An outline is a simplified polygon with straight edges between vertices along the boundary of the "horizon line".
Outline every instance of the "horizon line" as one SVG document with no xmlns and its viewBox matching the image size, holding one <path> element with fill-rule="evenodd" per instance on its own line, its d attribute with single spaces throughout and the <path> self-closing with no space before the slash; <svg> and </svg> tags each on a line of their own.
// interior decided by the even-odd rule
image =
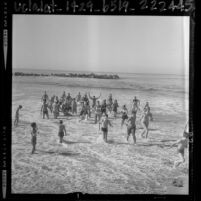
<svg viewBox="0 0 201 201">
<path fill-rule="evenodd" d="M 53 69 L 43 68 L 45 69 L 37 68 L 27 68 L 29 69 L 23 68 L 14 68 L 13 66 L 12 70 L 16 69 L 15 70 L 19 69 L 20 71 L 20 69 L 23 70 L 47 70 L 52 71 L 50 70 L 56 71 L 56 70 L 60 71 L 73 72 L 79 72 L 79 71 L 83 72 L 98 73 L 117 73 L 132 74 L 143 74 L 158 75 L 178 75 L 185 76 L 185 74 L 167 73 L 154 73 L 138 72 L 119 72 L 103 71 L 99 71 L 93 70 L 95 71 L 79 70 L 74 70 L 58 69 Z"/>
</svg>

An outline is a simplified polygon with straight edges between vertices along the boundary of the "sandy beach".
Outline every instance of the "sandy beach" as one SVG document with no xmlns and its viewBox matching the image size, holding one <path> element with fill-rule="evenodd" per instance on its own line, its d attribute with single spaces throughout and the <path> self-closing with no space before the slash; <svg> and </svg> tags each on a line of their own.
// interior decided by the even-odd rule
<svg viewBox="0 0 201 201">
<path fill-rule="evenodd" d="M 94 194 L 188 194 L 188 149 L 185 154 L 186 162 L 177 168 L 173 168 L 174 161 L 179 159 L 175 147 L 170 148 L 170 145 L 182 135 L 187 118 L 187 110 L 185 107 L 187 103 L 185 92 L 179 91 L 175 84 L 173 78 L 169 84 L 166 78 L 166 85 L 162 81 L 157 83 L 156 79 L 148 79 L 140 81 L 140 78 L 135 78 L 135 82 L 131 82 L 132 78 L 128 78 L 117 80 L 108 80 L 102 81 L 94 79 L 89 80 L 78 78 L 66 80 L 62 78 L 18 77 L 13 77 L 12 121 L 14 121 L 15 111 L 20 104 L 24 107 L 20 112 L 20 122 L 18 127 L 12 127 L 12 193 L 33 193 L 64 194 L 74 192 L 78 192 Z M 61 114 L 58 119 L 53 119 L 53 115 L 50 113 L 50 119 L 43 119 L 40 114 L 41 102 L 41 97 L 46 89 L 49 96 L 55 94 L 60 97 L 63 91 L 70 92 L 74 98 L 79 91 L 83 94 L 89 91 L 97 97 L 101 91 L 101 98 L 107 98 L 108 94 L 112 93 L 114 98 L 117 98 L 120 106 L 126 103 L 130 110 L 132 98 L 136 95 L 140 98 L 142 107 L 149 100 L 154 119 L 150 124 L 149 139 L 143 139 L 139 136 L 142 130 L 139 120 L 140 112 L 137 116 L 137 128 L 136 132 L 137 140 L 137 145 L 133 145 L 132 136 L 127 143 L 126 139 L 126 127 L 121 128 L 121 118 L 119 113 L 117 120 L 108 115 L 114 127 L 109 128 L 108 139 L 108 143 L 103 142 L 101 130 L 99 131 L 98 124 L 94 124 L 93 113 L 91 120 L 79 122 L 79 116 L 65 117 Z M 31 155 L 31 146 L 30 123 L 34 121 L 38 123 L 39 133 L 37 140 L 36 154 Z M 62 119 L 67 130 L 68 135 L 64 137 L 64 142 L 61 146 L 58 141 L 58 131 L 59 119 Z M 183 177 L 185 181 L 183 187 L 174 187 L 172 184 L 174 178 Z"/>
</svg>

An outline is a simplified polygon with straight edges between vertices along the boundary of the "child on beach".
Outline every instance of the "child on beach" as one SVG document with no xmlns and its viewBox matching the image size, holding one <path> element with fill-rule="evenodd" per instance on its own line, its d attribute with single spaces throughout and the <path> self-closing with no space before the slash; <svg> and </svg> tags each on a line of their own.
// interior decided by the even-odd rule
<svg viewBox="0 0 201 201">
<path fill-rule="evenodd" d="M 32 150 L 31 154 L 35 154 L 34 153 L 36 149 L 37 137 L 38 132 L 39 134 L 38 130 L 37 125 L 34 121 L 33 123 L 31 123 L 32 130 L 31 133 L 31 143 L 33 147 Z"/>
<path fill-rule="evenodd" d="M 170 146 L 173 147 L 175 145 L 177 145 L 177 152 L 180 158 L 180 160 L 174 162 L 174 168 L 178 167 L 181 164 L 185 162 L 185 158 L 184 156 L 185 150 L 188 146 L 188 142 L 189 136 L 190 134 L 188 132 L 184 131 L 183 136 L 182 138 L 178 140 Z"/>
<path fill-rule="evenodd" d="M 64 134 L 67 135 L 65 127 L 65 125 L 64 125 L 62 120 L 60 120 L 59 125 L 59 129 L 58 134 L 60 142 L 61 144 L 63 141 Z"/>
<path fill-rule="evenodd" d="M 126 105 L 123 105 L 121 113 L 122 113 L 122 117 L 121 126 L 122 129 L 124 123 L 127 118 L 128 120 L 128 111 L 126 107 Z"/>
<path fill-rule="evenodd" d="M 128 142 L 131 133 L 132 133 L 134 144 L 136 144 L 136 138 L 135 134 L 136 128 L 136 113 L 133 112 L 131 117 L 129 118 L 128 119 L 126 123 L 127 127 L 127 140 Z"/>
<path fill-rule="evenodd" d="M 22 109 L 22 105 L 19 105 L 16 111 L 14 123 L 14 126 L 17 126 L 19 122 L 19 110 Z"/>
<path fill-rule="evenodd" d="M 142 115 L 140 121 L 141 119 L 141 124 L 143 128 L 143 130 L 141 134 L 141 137 L 144 138 L 144 137 L 147 138 L 148 136 L 148 128 L 150 119 L 152 121 L 153 121 L 153 117 L 151 111 L 150 113 L 150 109 L 146 110 Z"/>
<path fill-rule="evenodd" d="M 103 114 L 101 121 L 99 123 L 99 129 L 100 131 L 100 126 L 101 124 L 101 129 L 103 133 L 103 139 L 106 143 L 107 141 L 108 130 L 108 126 L 109 124 L 112 128 L 112 125 L 109 119 L 108 120 L 108 116 L 106 113 L 105 115 Z"/>
</svg>

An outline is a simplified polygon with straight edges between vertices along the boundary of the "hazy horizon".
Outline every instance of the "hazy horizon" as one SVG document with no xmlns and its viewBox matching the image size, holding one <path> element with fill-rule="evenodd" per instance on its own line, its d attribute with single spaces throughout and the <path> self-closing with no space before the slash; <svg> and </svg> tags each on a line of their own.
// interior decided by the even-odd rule
<svg viewBox="0 0 201 201">
<path fill-rule="evenodd" d="M 57 71 L 109 72 L 145 74 L 157 74 L 188 75 L 189 71 L 189 17 L 151 16 L 36 16 L 13 15 L 13 69 L 20 69 L 57 70 Z"/>
</svg>

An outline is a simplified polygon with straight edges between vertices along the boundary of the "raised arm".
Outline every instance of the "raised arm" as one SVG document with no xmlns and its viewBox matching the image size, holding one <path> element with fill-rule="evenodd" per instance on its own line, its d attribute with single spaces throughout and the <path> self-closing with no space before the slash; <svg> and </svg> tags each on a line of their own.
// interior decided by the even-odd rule
<svg viewBox="0 0 201 201">
<path fill-rule="evenodd" d="M 99 96 L 99 97 L 96 98 L 96 100 L 100 98 L 101 96 L 101 92 Z"/>
<path fill-rule="evenodd" d="M 92 99 L 93 99 L 90 94 L 89 92 L 88 94 L 89 98 Z"/>
</svg>

